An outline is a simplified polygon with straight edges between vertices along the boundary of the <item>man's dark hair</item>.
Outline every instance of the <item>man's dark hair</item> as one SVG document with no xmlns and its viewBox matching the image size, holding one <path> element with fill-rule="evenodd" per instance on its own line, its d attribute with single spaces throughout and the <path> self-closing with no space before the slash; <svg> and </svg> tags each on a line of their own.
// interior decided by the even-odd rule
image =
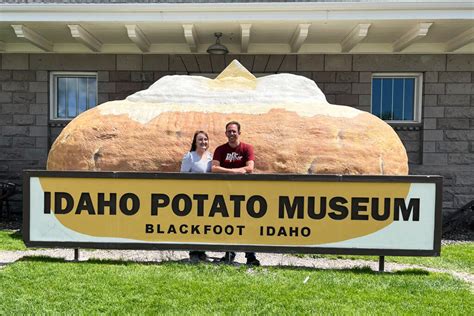
<svg viewBox="0 0 474 316">
<path fill-rule="evenodd" d="M 238 129 L 238 132 L 240 132 L 241 128 L 240 123 L 236 121 L 231 121 L 227 123 L 225 127 L 226 131 L 228 129 L 226 128 L 230 125 L 237 125 Z"/>
</svg>

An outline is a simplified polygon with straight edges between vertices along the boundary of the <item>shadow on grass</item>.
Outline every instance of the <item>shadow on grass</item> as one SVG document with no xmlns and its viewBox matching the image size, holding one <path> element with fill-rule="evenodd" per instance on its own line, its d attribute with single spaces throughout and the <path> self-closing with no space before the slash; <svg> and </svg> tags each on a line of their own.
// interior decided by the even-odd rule
<svg viewBox="0 0 474 316">
<path fill-rule="evenodd" d="M 28 256 L 20 259 L 19 261 L 30 262 L 57 263 L 93 264 L 114 265 L 122 266 L 135 265 L 164 265 L 162 266 L 180 264 L 196 266 L 203 265 L 214 265 L 226 267 L 245 268 L 251 268 L 244 264 L 236 263 L 231 265 L 227 265 L 220 263 L 209 262 L 196 264 L 189 261 L 189 259 L 153 261 L 140 262 L 129 260 L 97 259 L 90 259 L 82 261 L 77 261 L 67 260 L 63 258 L 53 258 L 45 256 Z M 297 271 L 305 271 L 309 272 L 322 271 L 341 273 L 348 273 L 362 275 L 429 275 L 429 272 L 421 269 L 409 269 L 392 272 L 380 272 L 373 270 L 369 267 L 335 268 L 326 269 L 313 267 L 287 266 L 281 265 L 279 266 L 271 266 L 257 267 L 254 269 L 275 269 Z"/>
</svg>

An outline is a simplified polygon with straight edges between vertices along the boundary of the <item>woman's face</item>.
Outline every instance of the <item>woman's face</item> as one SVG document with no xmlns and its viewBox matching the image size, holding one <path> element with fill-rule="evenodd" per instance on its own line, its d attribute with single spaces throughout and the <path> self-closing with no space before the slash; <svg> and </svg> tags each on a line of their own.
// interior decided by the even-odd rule
<svg viewBox="0 0 474 316">
<path fill-rule="evenodd" d="M 209 141 L 206 135 L 202 133 L 199 133 L 196 138 L 196 149 L 207 150 L 209 146 Z"/>
</svg>

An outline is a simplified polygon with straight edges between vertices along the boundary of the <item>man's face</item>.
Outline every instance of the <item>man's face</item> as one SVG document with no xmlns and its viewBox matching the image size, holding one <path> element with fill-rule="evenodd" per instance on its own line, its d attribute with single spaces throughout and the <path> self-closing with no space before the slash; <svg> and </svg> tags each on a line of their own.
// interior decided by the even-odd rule
<svg viewBox="0 0 474 316">
<path fill-rule="evenodd" d="M 240 133 L 238 130 L 238 126 L 235 124 L 231 124 L 227 126 L 226 131 L 225 133 L 227 137 L 229 142 L 232 143 L 236 142 L 239 138 Z"/>
</svg>

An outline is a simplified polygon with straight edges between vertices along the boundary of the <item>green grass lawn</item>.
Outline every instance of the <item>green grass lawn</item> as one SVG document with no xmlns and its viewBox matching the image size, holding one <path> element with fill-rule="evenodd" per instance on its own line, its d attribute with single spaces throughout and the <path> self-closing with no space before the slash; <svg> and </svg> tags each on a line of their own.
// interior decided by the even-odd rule
<svg viewBox="0 0 474 316">
<path fill-rule="evenodd" d="M 22 236 L 18 231 L 8 230 L 0 230 L 0 250 L 25 250 L 27 249 L 22 240 Z"/>
<path fill-rule="evenodd" d="M 441 251 L 441 257 L 385 257 L 385 262 L 392 262 L 408 264 L 414 264 L 428 267 L 452 270 L 474 274 L 474 242 L 467 242 L 465 243 L 453 244 L 442 246 Z M 372 256 L 360 256 L 328 255 L 309 255 L 312 257 L 319 258 L 323 257 L 333 259 L 349 259 L 372 260 L 370 261 L 378 260 L 378 257 Z"/>
<path fill-rule="evenodd" d="M 395 273 L 376 273 L 369 269 L 327 270 L 288 267 L 260 268 L 253 270 L 242 267 L 209 264 L 203 265 L 192 265 L 179 263 L 145 264 L 104 261 L 93 261 L 77 263 L 45 258 L 28 258 L 0 269 L 0 310 L 2 314 L 32 314 L 55 313 L 80 314 L 100 313 L 161 314 L 257 314 L 319 314 L 323 313 L 374 314 L 421 314 L 474 315 L 474 295 L 468 284 L 446 274 L 430 273 L 420 270 L 408 270 Z"/>
</svg>

